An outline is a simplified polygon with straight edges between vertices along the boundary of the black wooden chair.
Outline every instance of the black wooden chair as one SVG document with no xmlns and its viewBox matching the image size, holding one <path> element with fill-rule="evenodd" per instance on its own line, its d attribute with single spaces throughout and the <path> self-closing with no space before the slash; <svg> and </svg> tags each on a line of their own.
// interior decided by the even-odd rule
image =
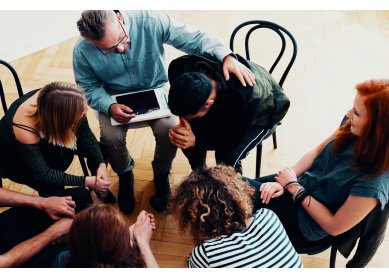
<svg viewBox="0 0 389 276">
<path fill-rule="evenodd" d="M 269 73 L 272 74 L 274 70 L 283 58 L 287 47 L 291 47 L 291 56 L 287 65 L 279 81 L 279 85 L 282 87 L 285 80 L 295 60 L 297 53 L 297 44 L 294 38 L 290 32 L 283 27 L 277 24 L 268 21 L 258 20 L 251 20 L 241 24 L 235 28 L 231 35 L 230 42 L 230 48 L 234 53 L 234 48 L 235 38 L 238 32 L 242 33 L 246 33 L 244 41 L 245 51 L 245 56 L 247 60 L 251 60 L 250 49 L 252 49 L 257 52 L 261 51 L 261 44 L 250 44 L 250 38 L 254 31 L 262 29 L 267 29 L 273 31 L 274 34 L 279 37 L 281 44 L 280 51 L 276 57 L 274 62 L 270 68 Z M 260 176 L 261 161 L 262 151 L 262 142 L 257 146 L 256 177 Z M 264 140 L 271 136 L 273 137 L 273 145 L 276 150 L 277 146 L 276 129 L 277 125 L 275 125 L 269 133 L 263 140 Z M 263 66 L 260 61 L 252 60 L 254 62 Z M 244 27 L 249 26 L 246 28 Z"/>
<path fill-rule="evenodd" d="M 19 97 L 23 96 L 23 91 L 19 77 L 16 71 L 11 64 L 10 64 L 5 61 L 0 59 L 0 69 L 4 68 L 7 70 L 11 73 L 15 83 Z M 4 114 L 8 111 L 8 106 L 6 101 L 4 87 L 0 77 L 0 94 L 1 102 Z M 85 176 L 89 175 L 87 167 L 85 161 L 83 157 L 79 155 L 77 155 L 79 159 L 81 167 Z M 2 187 L 2 180 L 1 167 L 0 170 L 0 187 Z M 5 73 L 2 71 L 0 71 L 0 73 Z"/>
</svg>

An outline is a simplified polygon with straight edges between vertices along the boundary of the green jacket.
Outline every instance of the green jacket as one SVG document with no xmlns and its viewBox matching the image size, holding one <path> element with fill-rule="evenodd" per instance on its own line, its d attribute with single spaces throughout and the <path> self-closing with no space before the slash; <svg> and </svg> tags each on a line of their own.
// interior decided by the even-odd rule
<svg viewBox="0 0 389 276">
<path fill-rule="evenodd" d="M 287 112 L 290 105 L 288 97 L 284 94 L 283 90 L 268 72 L 262 67 L 237 55 L 237 60 L 252 70 L 256 83 L 253 87 L 249 86 L 243 87 L 238 79 L 234 75 L 230 74 L 230 80 L 223 83 L 224 89 L 233 90 L 241 95 L 243 104 L 239 109 L 244 110 L 247 127 L 252 127 L 260 129 L 272 127 L 283 119 Z M 222 69 L 222 63 L 209 56 L 185 55 L 174 60 L 170 63 L 168 74 L 170 82 L 183 73 L 193 71 L 197 71 L 198 64 L 206 64 L 214 69 L 216 73 L 222 76 L 218 79 L 224 80 Z"/>
</svg>

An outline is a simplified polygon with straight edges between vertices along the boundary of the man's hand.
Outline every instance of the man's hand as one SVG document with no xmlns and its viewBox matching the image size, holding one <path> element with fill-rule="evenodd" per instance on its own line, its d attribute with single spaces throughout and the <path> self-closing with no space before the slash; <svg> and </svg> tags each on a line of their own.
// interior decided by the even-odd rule
<svg viewBox="0 0 389 276">
<path fill-rule="evenodd" d="M 47 198 L 42 198 L 42 203 L 41 201 L 40 209 L 48 214 L 51 219 L 58 220 L 64 216 L 72 218 L 74 217 L 75 209 L 76 206 L 75 201 L 73 201 L 71 196 L 61 197 L 52 196 Z"/>
<path fill-rule="evenodd" d="M 119 104 L 115 103 L 110 106 L 109 111 L 110 116 L 114 118 L 117 122 L 122 123 L 126 123 L 131 119 L 136 116 L 133 112 L 133 110 L 127 106 L 122 104 Z"/>
<path fill-rule="evenodd" d="M 189 122 L 185 119 L 180 117 L 180 123 L 174 127 L 169 130 L 169 138 L 171 143 L 176 146 L 182 149 L 185 149 L 196 146 L 195 145 L 196 140 L 195 136 L 192 131 Z"/>
<path fill-rule="evenodd" d="M 246 86 L 246 81 L 252 87 L 255 83 L 255 78 L 251 70 L 237 60 L 233 57 L 233 56 L 229 55 L 224 58 L 223 65 L 223 73 L 226 80 L 228 81 L 230 77 L 228 73 L 232 73 L 237 76 L 243 86 Z"/>
</svg>

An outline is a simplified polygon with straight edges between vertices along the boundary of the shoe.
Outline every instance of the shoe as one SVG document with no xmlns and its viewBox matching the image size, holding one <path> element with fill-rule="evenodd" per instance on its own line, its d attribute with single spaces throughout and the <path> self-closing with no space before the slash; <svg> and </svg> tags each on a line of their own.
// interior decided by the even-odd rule
<svg viewBox="0 0 389 276">
<path fill-rule="evenodd" d="M 115 204 L 116 202 L 116 200 L 113 194 L 108 190 L 108 191 L 107 195 L 103 198 L 99 193 L 96 193 L 97 196 L 103 203 L 108 204 Z"/>
<path fill-rule="evenodd" d="M 119 208 L 123 213 L 127 214 L 130 214 L 133 210 L 135 206 L 134 187 L 134 176 L 132 170 L 118 175 L 119 177 L 119 182 L 118 203 Z"/>
<path fill-rule="evenodd" d="M 171 193 L 169 181 L 168 174 L 163 174 L 165 175 L 154 176 L 155 195 L 151 197 L 150 196 L 149 202 L 152 208 L 156 210 L 158 212 L 162 214 L 166 214 L 168 210 L 167 206 L 170 198 Z"/>
</svg>

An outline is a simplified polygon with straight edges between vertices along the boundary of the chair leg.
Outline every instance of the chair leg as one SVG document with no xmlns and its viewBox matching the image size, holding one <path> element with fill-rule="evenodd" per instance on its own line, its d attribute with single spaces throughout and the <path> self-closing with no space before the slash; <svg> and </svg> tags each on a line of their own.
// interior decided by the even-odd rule
<svg viewBox="0 0 389 276">
<path fill-rule="evenodd" d="M 337 253 L 337 249 L 335 245 L 334 244 L 331 248 L 330 259 L 330 268 L 335 268 L 336 259 Z"/>
<path fill-rule="evenodd" d="M 261 142 L 258 146 L 257 144 L 257 148 L 256 165 L 256 170 L 255 177 L 258 178 L 260 177 L 261 164 L 262 148 L 262 144 Z"/>
<path fill-rule="evenodd" d="M 82 170 L 85 176 L 89 176 L 89 174 L 85 161 L 84 157 L 83 157 L 79 155 L 78 156 Z"/>
<path fill-rule="evenodd" d="M 273 145 L 274 149 L 277 149 L 277 143 L 276 130 L 275 130 L 272 135 L 273 141 Z"/>
</svg>

